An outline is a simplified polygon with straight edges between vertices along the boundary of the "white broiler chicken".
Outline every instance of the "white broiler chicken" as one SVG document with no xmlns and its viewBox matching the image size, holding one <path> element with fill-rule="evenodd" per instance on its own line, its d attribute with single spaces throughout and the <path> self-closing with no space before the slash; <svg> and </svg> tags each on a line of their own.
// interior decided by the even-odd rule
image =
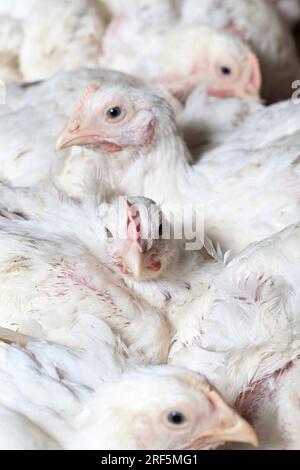
<svg viewBox="0 0 300 470">
<path fill-rule="evenodd" d="M 44 191 L 26 200 L 26 209 L 8 210 L 1 208 L 0 215 L 1 303 L 0 325 L 35 337 L 44 338 L 71 346 L 77 346 L 77 341 L 73 334 L 73 329 L 83 315 L 90 314 L 105 320 L 123 339 L 131 352 L 145 362 L 162 363 L 167 359 L 171 331 L 163 313 L 156 309 L 132 286 L 133 278 L 150 283 L 164 273 L 177 254 L 178 248 L 176 242 L 152 237 L 159 233 L 160 219 L 155 217 L 148 222 L 148 211 L 153 210 L 153 203 L 144 199 L 116 200 L 112 206 L 104 203 L 95 207 L 93 203 L 80 206 L 75 202 L 62 198 L 56 192 Z M 189 293 L 189 287 L 182 282 L 181 291 Z M 137 207 L 140 212 L 137 218 Z M 179 282 L 174 291 L 179 288 Z"/>
<path fill-rule="evenodd" d="M 139 23 L 135 26 L 125 20 L 123 32 L 121 17 L 116 19 L 107 30 L 104 40 L 104 54 L 102 65 L 129 73 L 142 78 L 147 77 L 148 81 L 164 87 L 177 98 L 184 101 L 197 85 L 206 85 L 210 94 L 224 97 L 235 96 L 244 99 L 259 99 L 261 84 L 261 78 L 259 62 L 248 46 L 239 39 L 226 32 L 217 31 L 207 26 L 194 24 L 188 25 L 176 25 L 172 28 L 165 31 L 155 31 L 142 27 Z"/>
<path fill-rule="evenodd" d="M 73 149 L 62 154 L 54 152 L 55 143 L 59 132 L 73 111 L 74 104 L 82 93 L 82 89 L 91 84 L 104 86 L 109 82 L 137 86 L 143 86 L 142 82 L 125 74 L 99 69 L 84 69 L 74 72 L 62 72 L 43 82 L 21 85 L 8 86 L 6 90 L 6 105 L 0 106 L 0 119 L 2 129 L 0 133 L 0 160 L 1 164 L 0 175 L 1 179 L 18 186 L 31 186 L 48 179 L 60 180 L 60 184 L 67 193 L 77 198 L 85 197 L 90 173 L 92 181 L 95 166 L 99 166 L 104 162 L 97 164 L 97 154 L 81 148 Z M 205 89 L 197 88 L 190 97 L 183 112 L 175 102 L 180 127 L 183 131 L 188 144 L 194 149 L 200 146 L 202 151 L 207 142 L 212 145 L 223 141 L 226 133 L 240 125 L 249 113 L 262 105 L 254 101 L 243 101 L 236 99 L 224 100 L 206 95 Z M 65 166 L 63 173 L 59 178 L 61 169 Z M 39 158 L 42 150 L 44 159 Z M 39 132 L 34 131 L 38 126 Z"/>
<path fill-rule="evenodd" d="M 240 37 L 253 48 L 260 62 L 262 73 L 262 97 L 271 102 L 287 99 L 291 96 L 291 84 L 298 79 L 300 65 L 294 38 L 285 23 L 269 0 L 225 0 L 220 3 L 218 0 L 203 0 L 195 5 L 194 0 L 183 0 L 183 21 L 192 22 L 196 20 L 222 30 L 228 30 Z"/>
<path fill-rule="evenodd" d="M 87 319 L 86 333 L 81 335 L 86 351 L 76 351 L 60 346 L 31 340 L 1 329 L 0 336 L 4 341 L 0 343 L 1 364 L 0 369 L 0 449 L 33 449 L 111 449 L 206 449 L 217 446 L 226 441 L 235 441 L 256 443 L 256 436 L 251 427 L 230 408 L 202 376 L 183 369 L 168 366 L 146 367 L 137 366 L 122 357 L 122 346 L 106 325 L 94 319 Z"/>
<path fill-rule="evenodd" d="M 223 31 L 228 31 L 251 46 L 261 63 L 263 81 L 262 96 L 270 102 L 289 98 L 291 94 L 291 84 L 299 77 L 299 61 L 294 39 L 285 22 L 281 18 L 274 5 L 268 0 L 202 0 L 198 3 L 194 0 L 167 0 L 163 2 L 146 0 L 138 1 L 134 0 L 117 16 L 106 34 L 105 45 L 108 49 L 112 57 L 119 54 L 118 64 L 122 67 L 123 44 L 129 43 L 131 55 L 135 43 L 141 50 L 141 43 L 149 44 L 148 37 L 152 37 L 153 48 L 159 51 L 156 37 L 165 34 L 169 31 L 173 41 L 173 48 L 165 59 L 164 68 L 169 62 L 168 56 L 172 57 L 172 52 L 176 57 L 176 63 L 181 65 L 182 61 L 181 52 L 176 55 L 184 46 L 184 40 L 177 35 L 176 31 L 181 28 L 185 31 L 198 25 L 201 31 L 204 25 Z M 221 49 L 211 43 L 219 56 L 219 64 L 232 54 L 235 49 L 228 43 L 227 47 Z M 199 40 L 188 45 L 188 56 L 192 56 L 194 51 L 196 58 Z M 175 44 L 176 35 L 179 40 L 179 45 Z M 201 72 L 201 58 L 198 62 Z M 231 79 L 229 74 L 226 79 Z M 145 60 L 148 54 L 144 54 Z"/>
<path fill-rule="evenodd" d="M 102 39 L 105 29 L 105 20 L 101 6 L 96 0 L 65 0 L 61 1 L 45 0 L 37 3 L 23 22 L 23 32 L 24 36 L 20 53 L 20 69 L 25 82 L 39 80 L 49 77 L 59 70 L 72 70 L 84 67 L 98 67 L 102 51 Z"/>
<path fill-rule="evenodd" d="M 218 260 L 219 256 L 217 252 L 208 240 L 200 239 L 202 250 L 186 250 L 186 243 L 182 240 L 175 237 L 175 228 L 169 224 L 161 210 L 153 201 L 142 198 L 130 198 L 134 205 L 128 208 L 129 216 L 133 217 L 131 224 L 131 237 L 138 236 L 137 230 L 142 230 L 143 235 L 141 245 L 144 255 L 126 248 L 126 244 L 119 254 L 124 256 L 115 256 L 116 242 L 107 247 L 102 259 L 109 265 L 115 260 L 118 271 L 126 285 L 135 297 L 157 309 L 164 315 L 172 307 L 185 304 L 200 296 L 202 292 L 206 291 L 213 276 L 219 273 L 222 268 L 222 263 Z M 3 217 L 16 219 L 25 218 L 28 233 L 37 226 L 45 233 L 55 234 L 57 230 L 61 236 L 69 230 L 69 224 L 72 216 L 76 219 L 81 213 L 81 209 L 74 209 L 68 200 L 62 201 L 58 194 L 52 190 L 12 188 L 0 184 L 0 210 Z M 109 207 L 103 203 L 101 213 L 104 225 L 109 226 L 109 236 L 116 238 L 119 231 L 119 221 L 124 215 L 121 208 L 121 213 L 117 214 L 113 211 L 105 215 Z M 67 220 L 64 212 L 69 212 Z M 120 198 L 120 203 L 124 204 L 124 200 Z"/>
<path fill-rule="evenodd" d="M 170 362 L 179 366 L 186 366 L 207 376 L 222 392 L 230 404 L 235 407 L 253 424 L 257 431 L 263 446 L 278 445 L 278 435 L 284 434 L 286 422 L 284 415 L 284 402 L 279 406 L 276 393 L 288 372 L 291 362 L 296 361 L 300 355 L 299 277 L 300 273 L 300 224 L 289 227 L 282 232 L 259 243 L 252 245 L 225 266 L 222 272 L 212 280 L 210 287 L 204 295 L 183 309 L 175 310 L 170 315 L 177 332 L 173 339 L 170 355 Z M 287 386 L 293 383 L 286 379 Z M 283 438 L 282 446 L 287 445 Z M 280 419 L 278 413 L 282 414 Z"/>
<path fill-rule="evenodd" d="M 185 210 L 185 204 L 192 204 L 204 212 L 198 226 L 205 223 L 206 236 L 222 247 L 224 251 L 231 250 L 237 254 L 252 242 L 261 240 L 300 220 L 299 189 L 299 129 L 300 108 L 289 101 L 266 108 L 262 107 L 252 114 L 236 132 L 232 132 L 223 144 L 204 154 L 194 156 L 198 162 L 191 166 L 192 158 L 180 134 L 173 111 L 166 102 L 147 91 L 118 85 L 107 87 L 89 87 L 78 104 L 69 122 L 59 137 L 57 149 L 82 146 L 94 150 L 86 160 L 87 169 L 92 164 L 116 193 L 131 195 L 139 194 L 152 199 L 159 203 L 173 205 L 173 212 Z M 60 176 L 67 187 L 69 178 L 76 190 L 85 173 L 81 165 L 79 175 L 73 160 L 69 159 Z"/>
<path fill-rule="evenodd" d="M 140 82 L 132 77 L 121 73 L 99 69 L 95 70 L 89 69 L 83 69 L 75 72 L 61 72 L 44 82 L 22 85 L 11 85 L 6 88 L 6 104 L 0 106 L 0 120 L 2 124 L 0 135 L 0 178 L 18 186 L 30 186 L 35 185 L 44 180 L 55 179 L 64 163 L 67 154 L 55 153 L 55 146 L 58 135 L 74 108 L 74 104 L 79 99 L 83 89 L 91 83 L 102 84 L 114 83 L 138 86 Z M 79 150 L 76 162 L 81 168 L 82 164 L 82 156 L 90 153 Z"/>
</svg>

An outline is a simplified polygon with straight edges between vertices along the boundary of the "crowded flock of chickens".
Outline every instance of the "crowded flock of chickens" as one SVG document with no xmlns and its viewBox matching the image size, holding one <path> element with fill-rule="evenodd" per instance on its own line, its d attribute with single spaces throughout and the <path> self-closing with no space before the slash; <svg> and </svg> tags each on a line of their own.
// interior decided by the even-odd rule
<svg viewBox="0 0 300 470">
<path fill-rule="evenodd" d="M 227 449 L 300 449 L 300 60 L 299 45 L 300 0 L 0 0 L 0 449 L 153 449 L 170 450 Z"/>
</svg>

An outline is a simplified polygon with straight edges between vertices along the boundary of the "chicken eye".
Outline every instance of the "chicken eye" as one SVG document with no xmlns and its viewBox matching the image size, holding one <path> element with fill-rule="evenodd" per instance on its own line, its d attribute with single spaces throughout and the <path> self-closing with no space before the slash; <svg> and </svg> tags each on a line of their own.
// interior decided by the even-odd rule
<svg viewBox="0 0 300 470">
<path fill-rule="evenodd" d="M 113 234 L 111 232 L 108 228 L 105 228 L 105 231 L 108 238 L 113 238 Z"/>
<path fill-rule="evenodd" d="M 230 68 L 226 66 L 222 66 L 220 67 L 221 73 L 225 76 L 229 76 L 233 73 L 232 72 L 231 68 Z"/>
<path fill-rule="evenodd" d="M 119 118 L 122 114 L 122 109 L 120 107 L 116 106 L 111 108 L 106 112 L 106 116 L 110 119 L 115 119 Z"/>
<path fill-rule="evenodd" d="M 167 418 L 169 423 L 170 423 L 177 426 L 183 425 L 187 420 L 184 414 L 180 412 L 176 411 L 173 411 L 169 413 Z"/>
</svg>

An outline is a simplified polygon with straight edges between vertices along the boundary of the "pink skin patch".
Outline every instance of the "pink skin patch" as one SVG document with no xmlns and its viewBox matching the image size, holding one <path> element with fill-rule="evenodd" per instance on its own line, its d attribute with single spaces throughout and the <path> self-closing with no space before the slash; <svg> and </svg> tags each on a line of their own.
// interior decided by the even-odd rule
<svg viewBox="0 0 300 470">
<path fill-rule="evenodd" d="M 113 143 L 105 141 L 102 141 L 99 145 L 95 145 L 96 148 L 100 148 L 99 147 L 108 153 L 116 153 L 122 151 L 123 149 L 120 145 Z"/>
<path fill-rule="evenodd" d="M 216 89 L 212 88 L 208 88 L 207 92 L 208 92 L 209 95 L 217 97 L 226 98 L 234 97 L 235 96 L 233 91 Z"/>
<path fill-rule="evenodd" d="M 159 261 L 154 261 L 156 262 L 152 262 L 149 266 L 148 269 L 153 272 L 159 272 L 161 269 L 161 262 Z"/>
<path fill-rule="evenodd" d="M 249 385 L 247 389 L 239 394 L 236 400 L 234 407 L 241 415 L 250 422 L 254 421 L 257 415 L 259 405 L 261 401 L 267 398 L 274 401 L 277 391 L 277 385 L 280 380 L 285 373 L 293 366 L 293 362 L 288 362 L 286 366 L 265 377 L 264 378 Z"/>
<path fill-rule="evenodd" d="M 62 268 L 62 276 L 63 278 L 71 280 L 73 284 L 80 287 L 84 287 L 88 289 L 96 295 L 100 300 L 109 304 L 116 312 L 119 311 L 113 299 L 107 290 L 103 289 L 99 289 L 92 284 L 89 279 L 76 273 L 76 272 L 71 266 L 67 265 Z"/>
<path fill-rule="evenodd" d="M 147 145 L 151 144 L 155 135 L 155 125 L 153 121 L 151 121 L 148 125 L 144 133 L 143 138 L 143 145 Z"/>
<path fill-rule="evenodd" d="M 158 258 L 158 254 L 157 251 L 154 251 L 151 255 L 151 261 L 147 267 L 148 270 L 154 272 L 158 272 L 160 271 L 162 267 L 162 263 L 161 262 Z"/>
</svg>

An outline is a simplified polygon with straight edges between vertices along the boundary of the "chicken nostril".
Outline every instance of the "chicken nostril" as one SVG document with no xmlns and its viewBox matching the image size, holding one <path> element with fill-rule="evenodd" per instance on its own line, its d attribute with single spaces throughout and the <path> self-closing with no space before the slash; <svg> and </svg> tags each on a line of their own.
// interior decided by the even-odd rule
<svg viewBox="0 0 300 470">
<path fill-rule="evenodd" d="M 81 125 L 80 122 L 76 122 L 78 121 L 74 122 L 73 122 L 69 129 L 69 132 L 72 133 L 73 133 L 80 129 Z"/>
</svg>

